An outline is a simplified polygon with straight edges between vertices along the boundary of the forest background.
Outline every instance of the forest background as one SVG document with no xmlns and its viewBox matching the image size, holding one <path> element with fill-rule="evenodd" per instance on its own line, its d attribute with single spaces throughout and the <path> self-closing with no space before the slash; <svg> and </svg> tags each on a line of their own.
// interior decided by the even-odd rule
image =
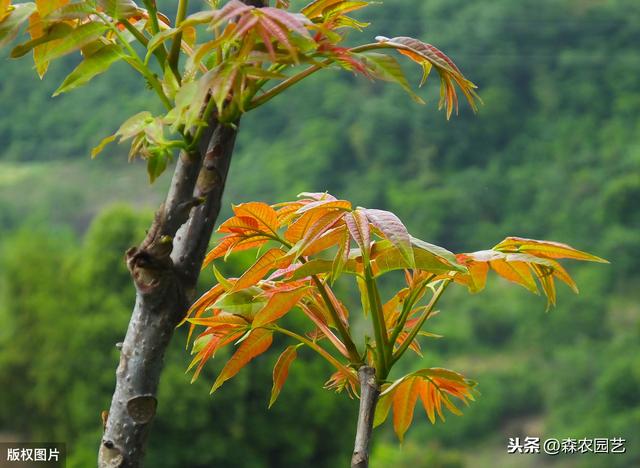
<svg viewBox="0 0 640 468">
<path fill-rule="evenodd" d="M 480 250 L 509 234 L 562 241 L 611 260 L 610 266 L 571 265 L 582 294 L 561 290 L 558 307 L 545 314 L 545 301 L 495 279 L 484 294 L 470 298 L 463 290 L 446 299 L 429 329 L 447 338 L 425 343 L 424 367 L 444 365 L 480 382 L 481 397 L 461 416 L 433 426 L 420 416 L 400 448 L 388 423 L 377 430 L 373 467 L 627 467 L 640 465 L 640 267 L 640 28 L 640 4 L 635 0 L 387 0 L 362 18 L 375 24 L 366 33 L 390 35 L 399 31 L 435 44 L 452 57 L 478 86 L 485 104 L 476 117 L 465 108 L 449 122 L 435 110 L 437 86 L 426 86 L 427 107 L 419 107 L 392 85 L 376 84 L 337 71 L 317 75 L 244 119 L 227 187 L 224 206 L 252 200 L 279 202 L 304 191 L 327 191 L 363 206 L 394 210 L 417 236 L 459 252 Z M 125 66 L 119 65 L 86 89 L 52 99 L 51 94 L 74 65 L 74 57 L 55 65 L 41 84 L 28 61 L 8 62 L 6 48 L 0 62 L 0 438 L 66 442 L 70 451 L 69 468 L 94 466 L 101 429 L 100 412 L 109 406 L 118 356 L 115 344 L 123 339 L 135 293 L 122 258 L 125 250 L 139 241 L 169 181 L 166 175 L 150 187 L 142 164 L 127 165 L 125 146 L 113 146 L 96 161 L 89 161 L 89 150 L 130 114 L 153 107 L 153 98 Z M 346 397 L 320 389 L 327 368 L 308 353 L 295 363 L 279 402 L 267 412 L 272 365 L 278 355 L 268 352 L 211 398 L 207 391 L 223 360 L 208 365 L 204 377 L 192 385 L 184 373 L 188 360 L 183 329 L 172 342 L 161 387 L 159 412 L 152 431 L 147 465 L 159 468 L 343 466 L 349 458 L 356 408 Z M 507 455 L 508 437 L 624 437 L 627 441 L 625 455 Z M 250 255 L 225 266 L 224 273 L 235 274 Z"/>
</svg>

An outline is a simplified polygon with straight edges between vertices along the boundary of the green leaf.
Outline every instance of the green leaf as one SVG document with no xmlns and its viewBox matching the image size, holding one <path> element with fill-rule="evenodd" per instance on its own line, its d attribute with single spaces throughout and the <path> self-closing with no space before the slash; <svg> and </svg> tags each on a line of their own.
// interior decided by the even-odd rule
<svg viewBox="0 0 640 468">
<path fill-rule="evenodd" d="M 147 171 L 150 179 L 150 183 L 154 183 L 157 178 L 165 171 L 167 166 L 170 159 L 170 155 L 163 153 L 155 154 L 147 158 Z"/>
<path fill-rule="evenodd" d="M 295 270 L 289 280 L 293 281 L 314 275 L 333 272 L 334 264 L 334 260 L 314 259 L 307 262 Z M 349 273 L 355 273 L 356 269 L 356 263 L 354 260 L 350 260 L 344 264 L 341 271 Z"/>
<path fill-rule="evenodd" d="M 200 336 L 194 340 L 193 346 L 191 351 L 191 355 L 196 354 L 203 350 L 211 341 L 214 337 L 215 336 L 211 334 L 207 334 L 209 335 Z"/>
<path fill-rule="evenodd" d="M 147 125 L 149 125 L 153 120 L 153 115 L 147 111 L 143 111 L 131 117 L 124 122 L 119 129 L 116 134 L 121 137 L 121 141 L 124 141 L 137 135 L 143 131 Z"/>
<path fill-rule="evenodd" d="M 396 247 L 389 240 L 382 240 L 374 243 L 371 255 L 375 275 L 379 276 L 389 271 L 400 269 L 416 268 L 420 270 L 427 271 L 432 273 L 441 274 L 453 271 L 457 271 L 466 272 L 467 270 L 455 262 L 451 262 L 445 256 L 433 252 L 440 252 L 436 249 L 426 250 L 413 246 L 414 261 L 414 266 L 411 266 L 406 259 Z"/>
<path fill-rule="evenodd" d="M 213 272 L 215 277 L 218 282 L 224 289 L 226 291 L 230 290 L 233 286 L 233 283 L 223 276 L 221 272 L 214 266 L 216 265 L 212 265 Z"/>
<path fill-rule="evenodd" d="M 39 59 L 43 62 L 48 62 L 77 50 L 99 38 L 108 28 L 105 24 L 96 22 L 80 25 L 60 40 Z"/>
<path fill-rule="evenodd" d="M 240 315 L 248 319 L 252 320 L 256 313 L 263 308 L 267 301 L 265 297 L 260 295 L 262 290 L 256 287 L 252 287 L 229 294 L 224 294 L 213 304 L 212 308 L 235 314 Z"/>
<path fill-rule="evenodd" d="M 35 3 L 30 2 L 15 5 L 9 8 L 13 8 L 8 15 L 0 23 L 0 48 L 13 40 L 16 36 L 20 27 L 31 15 L 36 9 Z"/>
<path fill-rule="evenodd" d="M 412 236 L 411 238 L 411 242 L 414 248 L 414 254 L 417 248 L 418 249 L 432 254 L 445 260 L 449 264 L 454 267 L 455 270 L 462 272 L 466 272 L 466 268 L 465 268 L 457 262 L 456 257 L 453 253 L 444 248 L 427 242 Z"/>
<path fill-rule="evenodd" d="M 45 22 L 62 21 L 78 19 L 82 20 L 87 18 L 92 14 L 96 13 L 95 7 L 83 1 L 82 3 L 71 3 L 63 6 L 51 12 L 43 18 Z"/>
<path fill-rule="evenodd" d="M 51 26 L 52 27 L 41 36 L 18 45 L 14 47 L 10 54 L 11 58 L 18 58 L 23 56 L 29 52 L 37 46 L 62 38 L 74 31 L 74 28 L 68 24 L 64 23 L 58 23 Z"/>
<path fill-rule="evenodd" d="M 102 140 L 99 144 L 99 145 L 92 149 L 91 153 L 91 157 L 93 158 L 97 157 L 97 155 L 103 151 L 106 146 L 116 140 L 117 136 L 116 134 L 107 137 Z"/>
<path fill-rule="evenodd" d="M 58 95 L 69 91 L 84 85 L 96 76 L 105 72 L 115 62 L 121 58 L 121 52 L 118 46 L 114 45 L 107 45 L 91 55 L 86 57 L 65 79 L 58 89 L 53 94 L 54 97 Z"/>
<path fill-rule="evenodd" d="M 178 28 L 172 28 L 161 31 L 153 36 L 149 41 L 147 45 L 147 52 L 145 58 L 145 65 L 149 60 L 154 51 L 159 47 L 162 46 L 165 41 L 173 37 L 182 30 Z"/>
<path fill-rule="evenodd" d="M 375 412 L 373 426 L 374 428 L 377 427 L 385 422 L 388 416 L 393 401 L 390 395 L 383 395 L 379 400 L 376 407 Z"/>
<path fill-rule="evenodd" d="M 401 86 L 414 101 L 421 104 L 425 104 L 425 101 L 413 91 L 398 61 L 392 56 L 380 53 L 369 52 L 358 54 L 364 58 L 369 70 L 375 77 L 384 81 L 396 83 Z"/>
<path fill-rule="evenodd" d="M 140 13 L 140 8 L 131 0 L 98 0 L 97 3 L 107 14 L 113 18 L 120 19 L 125 19 Z"/>
</svg>

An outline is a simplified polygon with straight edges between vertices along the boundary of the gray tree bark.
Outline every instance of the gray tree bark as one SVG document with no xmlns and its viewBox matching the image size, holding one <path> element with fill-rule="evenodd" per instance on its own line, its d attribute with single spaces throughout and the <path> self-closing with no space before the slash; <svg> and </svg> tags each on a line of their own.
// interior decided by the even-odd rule
<svg viewBox="0 0 640 468">
<path fill-rule="evenodd" d="M 218 213 L 237 133 L 232 127 L 214 124 L 206 140 L 209 144 L 198 153 L 180 155 L 166 201 L 157 213 L 154 221 L 144 241 L 126 253 L 126 261 L 136 287 L 136 303 L 121 350 L 120 362 L 116 372 L 116 385 L 99 452 L 99 467 L 140 467 L 151 421 L 156 413 L 157 401 L 156 396 L 165 354 L 175 328 L 184 316 L 194 297 L 196 284 L 203 259 Z"/>
<path fill-rule="evenodd" d="M 360 385 L 360 398 L 359 413 L 357 427 L 354 450 L 352 455 L 351 468 L 368 468 L 369 464 L 369 456 L 375 411 L 379 397 L 380 391 L 376 378 L 375 369 L 369 366 L 363 366 L 358 370 L 358 374 Z"/>
<path fill-rule="evenodd" d="M 126 253 L 126 261 L 136 288 L 136 302 L 124 341 L 121 346 L 120 362 L 116 371 L 116 385 L 110 408 L 106 416 L 105 427 L 98 454 L 98 468 L 140 468 L 143 463 L 144 451 L 158 403 L 157 392 L 164 361 L 164 356 L 177 324 L 181 321 L 195 297 L 195 290 L 201 267 L 221 205 L 221 201 L 234 148 L 239 122 L 234 127 L 220 124 L 214 119 L 200 141 L 200 149 L 190 154 L 182 153 L 176 165 L 170 188 L 165 201 L 158 211 L 144 241 Z M 268 0 L 241 0 L 248 5 L 267 6 Z"/>
</svg>

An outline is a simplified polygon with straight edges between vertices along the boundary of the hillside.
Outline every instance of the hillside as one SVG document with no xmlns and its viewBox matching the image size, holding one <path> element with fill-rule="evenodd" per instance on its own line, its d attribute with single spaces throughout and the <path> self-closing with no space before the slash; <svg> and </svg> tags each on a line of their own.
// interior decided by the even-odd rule
<svg viewBox="0 0 640 468">
<path fill-rule="evenodd" d="M 480 382 L 481 397 L 460 417 L 432 427 L 420 413 L 401 450 L 387 424 L 374 450 L 374 466 L 627 467 L 640 465 L 640 441 L 632 439 L 640 425 L 640 270 L 636 261 L 640 256 L 640 54 L 640 4 L 634 0 L 387 0 L 364 19 L 375 24 L 363 34 L 419 36 L 445 50 L 479 86 L 484 105 L 477 116 L 464 107 L 449 121 L 436 110 L 437 80 L 424 87 L 428 105 L 421 108 L 392 85 L 376 84 L 330 69 L 243 119 L 224 204 L 258 199 L 273 203 L 305 191 L 328 191 L 363 206 L 391 209 L 420 237 L 458 252 L 489 248 L 507 235 L 559 240 L 609 259 L 612 265 L 569 265 L 582 289 L 578 297 L 561 288 L 558 307 L 545 314 L 545 302 L 498 280 L 481 296 L 454 295 L 446 301 L 431 331 L 445 335 L 445 339 L 429 343 L 424 362 L 453 368 Z M 133 296 L 121 258 L 123 250 L 136 242 L 168 182 L 167 173 L 150 188 L 142 164 L 127 165 L 125 147 L 114 146 L 97 161 L 89 161 L 89 150 L 129 115 L 148 107 L 152 97 L 123 66 L 116 68 L 85 89 L 53 99 L 49 97 L 73 63 L 60 64 L 40 83 L 28 62 L 1 61 L 0 92 L 0 388 L 10 388 L 0 409 L 0 431 L 68 441 L 72 453 L 71 468 L 93 464 L 100 426 L 99 412 L 108 405 L 116 359 L 114 343 L 121 340 Z M 350 451 L 351 431 L 336 433 L 331 426 L 354 410 L 345 396 L 320 390 L 324 368 L 309 355 L 293 370 L 279 406 L 266 413 L 271 374 L 268 366 L 257 365 L 210 400 L 206 393 L 216 366 L 198 384 L 188 386 L 183 336 L 178 336 L 172 347 L 150 450 L 150 467 L 236 466 L 231 453 L 246 453 L 242 467 L 297 466 L 314 459 L 314 466 L 334 466 Z M 615 457 L 581 456 L 505 456 L 508 436 L 564 437 L 627 437 L 627 454 Z M 300 422 L 299 411 L 309 414 L 308 424 Z"/>
</svg>

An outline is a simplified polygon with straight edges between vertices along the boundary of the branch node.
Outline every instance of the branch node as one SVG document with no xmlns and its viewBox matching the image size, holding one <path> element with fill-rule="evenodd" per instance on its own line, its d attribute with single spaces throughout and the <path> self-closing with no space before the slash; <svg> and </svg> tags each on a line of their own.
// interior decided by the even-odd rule
<svg viewBox="0 0 640 468">
<path fill-rule="evenodd" d="M 148 394 L 150 395 L 142 395 L 131 398 L 127 402 L 127 412 L 136 424 L 146 424 L 150 422 L 155 415 L 157 407 L 157 400 L 154 395 Z"/>
</svg>

